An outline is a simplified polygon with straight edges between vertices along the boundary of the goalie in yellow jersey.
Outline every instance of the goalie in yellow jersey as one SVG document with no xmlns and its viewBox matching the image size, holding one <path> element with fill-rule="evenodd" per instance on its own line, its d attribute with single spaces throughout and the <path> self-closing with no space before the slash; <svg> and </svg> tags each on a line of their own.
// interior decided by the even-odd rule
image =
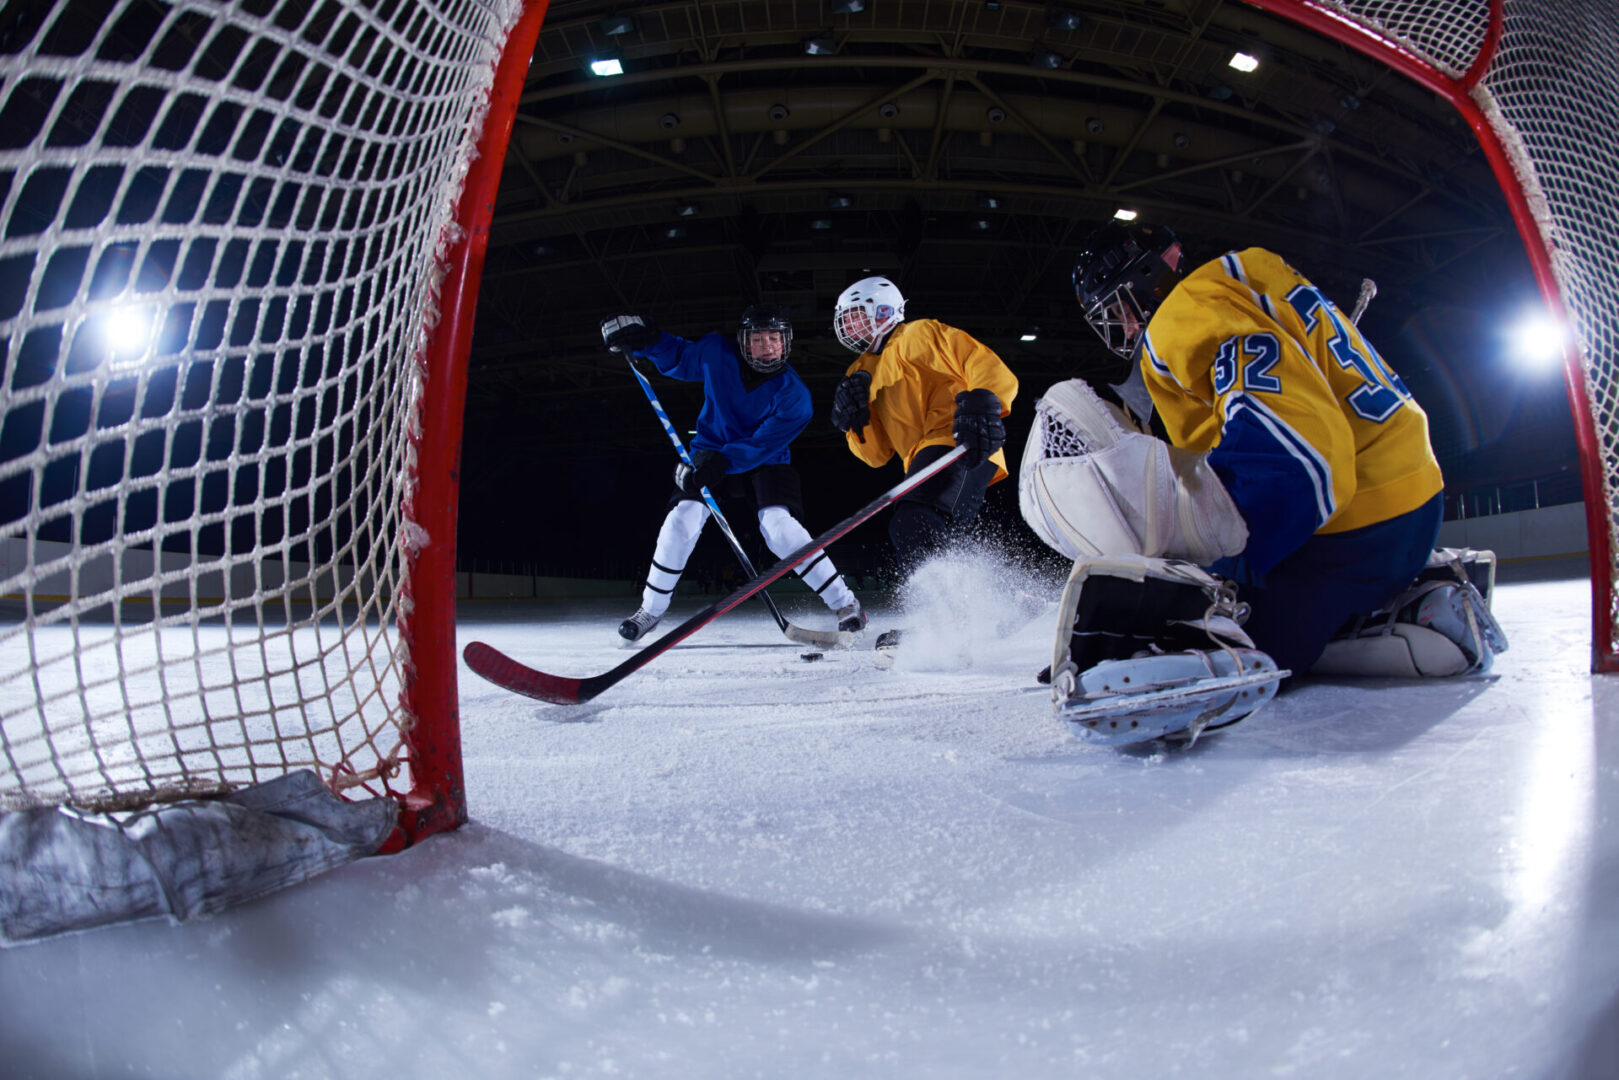
<svg viewBox="0 0 1619 1080">
<path fill-rule="evenodd" d="M 1429 443 L 1427 416 L 1350 318 L 1283 259 L 1260 247 L 1231 252 L 1184 273 L 1180 241 L 1167 227 L 1111 223 L 1094 232 L 1076 262 L 1073 282 L 1087 321 L 1128 366 L 1115 390 L 1122 405 L 1103 400 L 1079 379 L 1060 384 L 1043 396 L 1020 473 L 1020 503 L 1027 521 L 1049 543 L 1077 560 L 1051 670 L 1058 708 L 1078 732 L 1106 741 L 1137 741 L 1106 726 L 1127 715 L 1150 735 L 1211 729 L 1245 716 L 1274 690 L 1278 671 L 1397 675 L 1454 674 L 1485 668 L 1505 643 L 1469 573 L 1488 586 L 1494 559 L 1432 558 L 1442 515 L 1442 475 Z M 1131 686 L 1202 685 L 1170 709 L 1111 699 L 1091 668 L 1121 661 L 1135 664 Z M 1140 666 L 1149 657 L 1187 649 L 1201 654 L 1202 676 L 1165 662 Z M 1146 433 L 1156 410 L 1168 442 Z"/>
</svg>

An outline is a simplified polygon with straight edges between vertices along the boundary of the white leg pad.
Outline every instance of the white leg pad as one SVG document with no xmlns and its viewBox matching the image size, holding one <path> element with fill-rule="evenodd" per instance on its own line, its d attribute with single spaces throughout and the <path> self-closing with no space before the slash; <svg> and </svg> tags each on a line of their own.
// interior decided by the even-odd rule
<svg viewBox="0 0 1619 1080">
<path fill-rule="evenodd" d="M 652 614 L 661 615 L 668 608 L 671 597 L 710 513 L 705 503 L 694 500 L 682 500 L 668 512 L 660 530 L 642 599 L 642 608 Z"/>
<path fill-rule="evenodd" d="M 1049 545 L 1072 558 L 1126 554 L 1182 558 L 1202 565 L 1242 551 L 1248 541 L 1246 524 L 1204 455 L 1177 448 L 1137 430 L 1120 407 L 1099 398 L 1083 380 L 1073 379 L 1053 386 L 1036 404 L 1036 417 L 1019 471 L 1019 506 L 1030 527 Z"/>
<path fill-rule="evenodd" d="M 1416 582 L 1381 611 L 1370 615 L 1329 644 L 1310 672 L 1326 676 L 1417 677 L 1449 677 L 1489 671 L 1495 655 L 1508 649 L 1507 637 L 1489 609 L 1489 594 L 1493 592 L 1495 553 L 1456 549 L 1436 549 Z"/>
<path fill-rule="evenodd" d="M 760 509 L 758 516 L 761 533 L 770 549 L 778 558 L 784 557 L 810 542 L 812 538 L 805 527 L 782 505 L 773 505 Z M 830 609 L 835 611 L 855 603 L 855 596 L 839 575 L 829 557 L 823 550 L 810 557 L 797 572 L 803 581 L 818 594 Z"/>
</svg>

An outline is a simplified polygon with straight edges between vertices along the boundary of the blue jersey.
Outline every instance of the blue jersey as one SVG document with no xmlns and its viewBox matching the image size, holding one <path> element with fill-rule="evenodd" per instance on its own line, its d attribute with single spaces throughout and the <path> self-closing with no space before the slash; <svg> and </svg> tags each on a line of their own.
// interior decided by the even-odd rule
<svg viewBox="0 0 1619 1080">
<path fill-rule="evenodd" d="M 750 388 L 743 382 L 743 364 L 732 336 L 711 332 L 694 342 L 665 332 L 660 342 L 639 353 L 652 361 L 661 373 L 676 379 L 704 384 L 704 400 L 690 449 L 719 451 L 729 463 L 728 473 L 744 473 L 765 465 L 790 463 L 789 443 L 807 426 L 813 412 L 808 389 L 790 366 Z"/>
</svg>

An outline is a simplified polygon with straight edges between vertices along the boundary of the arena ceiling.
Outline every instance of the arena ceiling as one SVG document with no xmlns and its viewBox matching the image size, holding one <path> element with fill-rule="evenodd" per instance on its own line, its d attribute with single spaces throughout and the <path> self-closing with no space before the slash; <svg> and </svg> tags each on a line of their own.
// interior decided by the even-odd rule
<svg viewBox="0 0 1619 1080">
<path fill-rule="evenodd" d="M 1237 0 L 1094 0 L 1061 4 L 982 0 L 725 0 L 634 4 L 554 0 L 528 74 L 496 207 L 473 347 L 469 424 L 529 401 L 546 419 L 505 435 L 504 456 L 657 446 L 649 421 L 613 431 L 601 418 L 645 407 L 621 360 L 602 351 L 597 320 L 614 309 L 637 308 L 678 334 L 730 329 L 747 303 L 786 304 L 798 327 L 794 360 L 822 411 L 850 357 L 830 335 L 832 302 L 845 285 L 871 271 L 893 277 L 909 298 L 909 313 L 959 325 L 999 351 L 1032 391 L 1107 362 L 1072 300 L 1071 260 L 1090 229 L 1123 207 L 1180 232 L 1195 260 L 1257 243 L 1282 253 L 1347 308 L 1366 276 L 1379 283 L 1375 325 L 1390 325 L 1427 306 L 1473 301 L 1503 280 L 1527 281 L 1527 265 L 1505 203 L 1472 134 L 1448 104 L 1362 55 Z M 815 422 L 796 446 L 801 454 L 839 445 L 832 428 Z M 592 75 L 591 60 L 618 59 L 622 75 Z M 1237 51 L 1260 61 L 1251 73 L 1230 66 Z"/>
</svg>

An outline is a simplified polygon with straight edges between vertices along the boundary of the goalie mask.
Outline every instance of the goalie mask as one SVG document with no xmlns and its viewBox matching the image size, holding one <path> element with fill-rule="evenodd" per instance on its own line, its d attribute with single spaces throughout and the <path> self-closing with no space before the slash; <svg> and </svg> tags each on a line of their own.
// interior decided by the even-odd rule
<svg viewBox="0 0 1619 1080">
<path fill-rule="evenodd" d="M 839 342 L 853 352 L 864 353 L 872 350 L 904 319 L 905 299 L 896 286 L 887 278 L 874 276 L 863 279 L 846 288 L 838 298 L 834 314 L 834 329 Z"/>
<path fill-rule="evenodd" d="M 1179 281 L 1180 245 L 1174 233 L 1166 227 L 1145 225 L 1128 226 L 1111 221 L 1090 235 L 1072 270 L 1075 293 L 1087 321 L 1114 353 L 1128 360 L 1133 359 L 1153 314 Z"/>
<path fill-rule="evenodd" d="M 764 375 L 774 375 L 784 368 L 791 350 L 793 331 L 787 309 L 777 305 L 753 305 L 743 312 L 737 334 L 738 347 L 744 362 L 755 371 Z"/>
</svg>

